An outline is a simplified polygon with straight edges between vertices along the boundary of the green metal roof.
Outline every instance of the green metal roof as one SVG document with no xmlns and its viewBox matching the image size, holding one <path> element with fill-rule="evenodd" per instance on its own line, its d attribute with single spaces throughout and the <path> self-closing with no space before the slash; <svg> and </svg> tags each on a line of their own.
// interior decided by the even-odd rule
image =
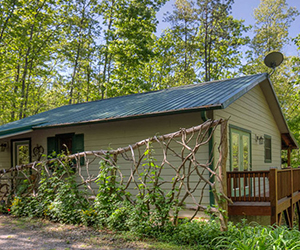
<svg viewBox="0 0 300 250">
<path fill-rule="evenodd" d="M 32 129 L 43 128 L 57 126 L 95 122 L 136 117 L 182 112 L 188 112 L 196 110 L 220 109 L 225 108 L 262 81 L 268 78 L 267 73 L 236 78 L 177 87 L 162 90 L 111 98 L 102 100 L 63 106 L 13 122 L 0 126 L 0 137 Z"/>
</svg>

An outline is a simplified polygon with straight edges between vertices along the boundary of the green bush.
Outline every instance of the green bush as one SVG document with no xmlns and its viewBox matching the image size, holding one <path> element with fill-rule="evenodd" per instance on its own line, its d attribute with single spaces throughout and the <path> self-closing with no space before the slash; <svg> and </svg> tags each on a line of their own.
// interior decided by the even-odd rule
<svg viewBox="0 0 300 250">
<path fill-rule="evenodd" d="M 58 185 L 55 197 L 54 198 L 47 207 L 48 216 L 51 220 L 56 221 L 73 224 L 78 224 L 82 223 L 81 218 L 81 214 L 82 210 L 88 209 L 89 205 L 87 201 L 80 193 L 78 189 L 75 180 L 73 176 L 66 178 L 63 182 Z"/>
<path fill-rule="evenodd" d="M 0 203 L 0 214 L 7 214 L 12 211 L 11 210 L 7 205 L 6 205 L 4 201 Z"/>
<path fill-rule="evenodd" d="M 247 224 L 244 222 L 235 226 L 230 224 L 228 232 L 222 236 L 216 237 L 213 241 L 216 249 L 256 249 L 270 250 L 277 249 L 300 249 L 300 232 L 295 229 L 289 229 L 283 226 L 279 227 L 266 226 L 262 226 L 257 224 Z"/>
<path fill-rule="evenodd" d="M 56 163 L 51 165 L 52 173 L 49 177 L 45 170 L 41 172 L 39 184 L 37 193 L 34 195 L 24 196 L 22 192 L 17 194 L 12 201 L 11 209 L 11 213 L 17 216 L 42 217 L 55 221 L 67 223 L 78 224 L 82 223 L 82 211 L 89 208 L 89 203 L 84 197 L 84 193 L 78 190 L 74 173 L 68 161 L 60 164 Z M 27 182 L 25 179 L 22 190 L 26 189 Z"/>
</svg>

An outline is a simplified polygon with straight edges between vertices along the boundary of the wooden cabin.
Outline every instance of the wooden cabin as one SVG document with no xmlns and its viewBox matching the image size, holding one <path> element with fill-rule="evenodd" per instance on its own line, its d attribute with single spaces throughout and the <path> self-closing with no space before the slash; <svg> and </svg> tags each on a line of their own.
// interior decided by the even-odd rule
<svg viewBox="0 0 300 250">
<path fill-rule="evenodd" d="M 293 219 L 292 211 L 295 206 L 299 209 L 300 173 L 298 169 L 282 170 L 281 150 L 288 150 L 288 165 L 290 165 L 290 152 L 298 146 L 289 129 L 283 115 L 270 80 L 266 73 L 254 75 L 171 88 L 162 90 L 64 106 L 0 126 L 0 169 L 8 169 L 14 166 L 37 160 L 41 156 L 41 152 L 49 154 L 53 151 L 60 151 L 63 144 L 67 145 L 70 151 L 74 153 L 83 151 L 123 147 L 154 135 L 163 134 L 198 125 L 209 119 L 228 119 L 228 138 L 229 152 L 227 166 L 227 173 L 228 195 L 234 202 L 227 207 L 231 219 L 250 216 L 262 216 L 271 224 L 280 222 L 283 217 L 289 221 Z M 198 154 L 203 161 L 208 161 L 213 150 L 213 143 L 220 141 L 220 133 L 214 133 L 212 142 L 205 146 Z M 208 188 L 204 195 L 203 204 L 212 205 L 214 201 Z M 96 172 L 98 168 L 98 162 L 89 167 Z M 171 178 L 167 168 L 164 174 L 164 178 Z"/>
</svg>

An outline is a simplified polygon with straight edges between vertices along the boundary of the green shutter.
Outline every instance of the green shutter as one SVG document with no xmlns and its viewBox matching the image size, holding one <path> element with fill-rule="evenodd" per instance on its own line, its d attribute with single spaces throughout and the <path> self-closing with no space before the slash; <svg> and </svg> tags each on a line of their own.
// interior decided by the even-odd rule
<svg viewBox="0 0 300 250">
<path fill-rule="evenodd" d="M 47 140 L 47 154 L 48 156 L 53 154 L 53 152 L 56 152 L 56 138 L 54 137 L 48 137 Z"/>
<path fill-rule="evenodd" d="M 73 137 L 72 153 L 74 153 L 83 152 L 84 150 L 84 134 L 75 134 Z M 84 163 L 84 159 L 85 158 L 81 157 L 80 162 L 81 165 L 85 164 Z"/>
</svg>

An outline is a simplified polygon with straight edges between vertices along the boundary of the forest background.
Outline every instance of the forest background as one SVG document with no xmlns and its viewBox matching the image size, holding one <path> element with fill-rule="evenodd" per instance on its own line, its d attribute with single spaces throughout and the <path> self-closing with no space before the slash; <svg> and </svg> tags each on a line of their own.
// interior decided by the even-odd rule
<svg viewBox="0 0 300 250">
<path fill-rule="evenodd" d="M 298 8 L 288 5 L 286 0 L 262 0 L 253 13 L 255 22 L 247 27 L 244 20 L 236 20 L 231 13 L 234 0 L 81 0 L 0 0 L 0 125 L 64 105 L 103 99 L 123 95 L 167 88 L 175 86 L 228 78 L 270 71 L 263 63 L 264 56 L 272 51 L 280 51 L 291 43 L 300 51 L 300 26 L 298 36 L 289 37 L 289 28 L 299 14 Z M 300 54 L 289 50 L 282 65 L 270 76 L 288 124 L 296 139 L 300 144 Z M 157 14 L 165 4 L 173 3 L 173 8 L 163 14 L 163 21 L 167 24 L 164 30 L 157 32 L 158 23 Z M 293 154 L 293 164 L 300 164 L 299 151 Z"/>
</svg>

